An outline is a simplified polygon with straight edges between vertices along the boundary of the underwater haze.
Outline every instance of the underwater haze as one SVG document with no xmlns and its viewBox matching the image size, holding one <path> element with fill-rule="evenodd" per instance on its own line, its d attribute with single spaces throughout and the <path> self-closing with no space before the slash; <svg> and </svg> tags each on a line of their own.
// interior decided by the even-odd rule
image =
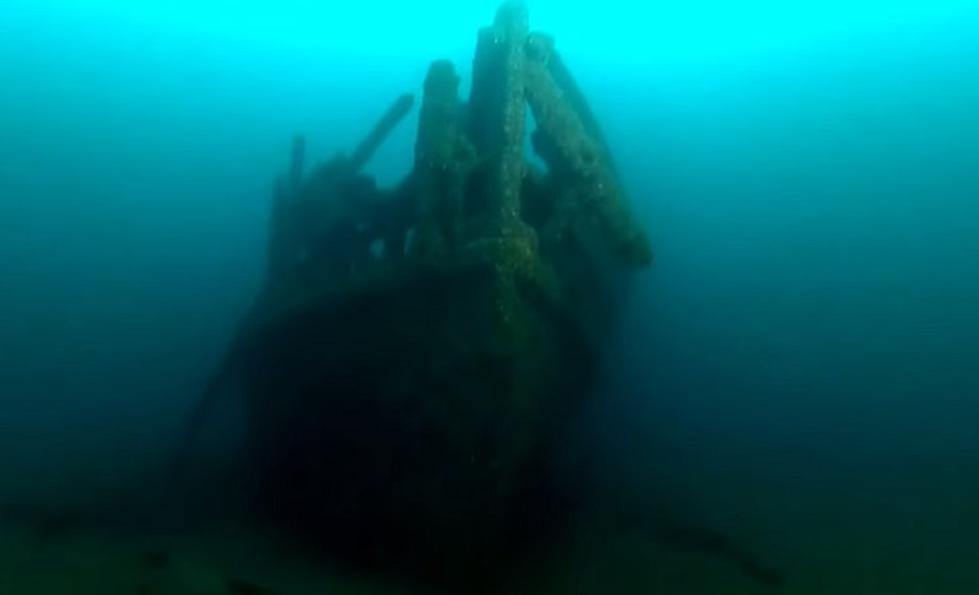
<svg viewBox="0 0 979 595">
<path fill-rule="evenodd" d="M 770 1 L 660 3 L 530 1 L 531 28 L 548 32 L 592 105 L 635 211 L 653 246 L 655 262 L 635 278 L 599 393 L 581 426 L 604 476 L 649 500 L 665 500 L 748 544 L 785 573 L 784 593 L 979 594 L 979 45 L 979 4 L 968 1 Z M 491 22 L 498 2 L 253 2 L 5 0 L 0 24 L 0 501 L 63 507 L 85 494 L 143 480 L 169 461 L 203 386 L 262 286 L 273 183 L 286 166 L 293 134 L 305 134 L 311 163 L 352 149 L 392 100 L 408 90 L 419 96 L 431 60 L 452 59 L 468 89 L 477 29 Z M 627 536 L 609 543 L 603 559 L 579 564 L 561 592 L 754 593 L 761 589 L 716 561 L 642 548 Z M 0 593 L 79 593 L 67 587 L 113 573 L 115 541 L 75 536 L 66 545 L 27 543 L 18 523 L 0 524 Z M 267 592 L 304 593 L 303 579 L 320 586 L 318 569 L 273 555 L 214 563 L 201 542 L 237 552 L 245 538 L 208 535 L 173 547 L 195 567 L 264 567 L 287 586 Z M 366 167 L 381 185 L 392 186 L 411 171 L 417 107 Z M 655 581 L 639 589 L 628 575 Z"/>
</svg>

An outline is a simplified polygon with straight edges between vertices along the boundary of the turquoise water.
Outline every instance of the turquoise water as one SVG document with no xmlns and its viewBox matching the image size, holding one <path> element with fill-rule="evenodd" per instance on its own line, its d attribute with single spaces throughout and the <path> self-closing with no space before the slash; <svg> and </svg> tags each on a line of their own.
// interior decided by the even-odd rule
<svg viewBox="0 0 979 595">
<path fill-rule="evenodd" d="M 619 0 L 600 3 L 536 2 L 530 5 L 532 27 L 552 33 L 600 119 L 637 213 L 651 235 L 657 262 L 637 279 L 602 400 L 585 427 L 602 468 L 644 495 L 681 502 L 686 513 L 730 532 L 785 570 L 787 593 L 979 593 L 979 431 L 979 22 L 979 8 L 973 2 L 705 2 L 643 7 Z M 306 133 L 315 160 L 351 148 L 390 100 L 405 91 L 419 91 L 430 60 L 452 58 L 466 81 L 477 28 L 491 21 L 495 3 L 408 3 L 32 2 L 8 1 L 0 15 L 0 489 L 0 497 L 61 505 L 82 493 L 135 482 L 166 457 L 200 389 L 262 281 L 269 196 L 294 132 Z M 643 576 L 665 593 L 754 592 L 725 567 L 634 544 L 623 537 L 567 580 L 585 593 L 612 577 Z M 410 169 L 414 126 L 401 126 L 368 167 L 381 183 L 394 183 Z M 15 537 L 0 539 L 0 586 L 31 584 Z M 127 547 L 83 540 L 79 549 Z M 68 576 L 84 563 L 57 565 Z M 621 593 L 639 584 L 622 579 Z"/>
</svg>

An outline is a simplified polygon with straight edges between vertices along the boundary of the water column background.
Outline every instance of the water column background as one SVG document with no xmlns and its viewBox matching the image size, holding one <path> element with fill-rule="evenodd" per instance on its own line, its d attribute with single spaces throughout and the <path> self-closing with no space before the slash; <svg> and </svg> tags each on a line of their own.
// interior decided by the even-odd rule
<svg viewBox="0 0 979 595">
<path fill-rule="evenodd" d="M 770 545 L 839 541 L 841 559 L 864 555 L 872 565 L 913 542 L 921 567 L 948 562 L 947 581 L 969 582 L 969 538 L 979 527 L 974 497 L 979 477 L 979 206 L 979 51 L 979 11 L 967 2 L 699 2 L 645 7 L 611 0 L 603 3 L 532 2 L 532 26 L 552 33 L 604 125 L 624 180 L 653 241 L 657 263 L 637 281 L 603 394 L 607 397 L 589 429 L 600 441 L 594 455 L 641 486 L 649 480 L 699 514 Z M 165 457 L 200 388 L 259 285 L 272 180 L 285 165 L 292 133 L 305 132 L 316 160 L 350 148 L 390 100 L 406 90 L 419 91 L 429 61 L 447 56 L 467 76 L 477 28 L 491 19 L 494 3 L 369 3 L 279 2 L 273 9 L 245 2 L 14 2 L 0 13 L 0 400 L 0 494 L 59 495 L 63 486 L 125 481 Z M 401 127 L 369 167 L 382 183 L 394 183 L 410 168 L 413 129 Z"/>
</svg>

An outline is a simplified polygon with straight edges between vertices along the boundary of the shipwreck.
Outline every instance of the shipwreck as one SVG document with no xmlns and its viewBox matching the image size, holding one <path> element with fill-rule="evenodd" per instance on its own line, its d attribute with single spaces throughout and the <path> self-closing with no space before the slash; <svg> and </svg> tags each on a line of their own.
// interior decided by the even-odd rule
<svg viewBox="0 0 979 595">
<path fill-rule="evenodd" d="M 304 139 L 295 138 L 290 169 L 278 180 L 269 221 L 267 275 L 258 298 L 205 391 L 195 428 L 219 388 L 232 379 L 241 387 L 246 411 L 245 441 L 239 456 L 253 486 L 255 511 L 336 557 L 373 570 L 449 584 L 457 577 L 492 576 L 561 531 L 575 502 L 550 472 L 561 436 L 595 392 L 596 378 L 631 278 L 653 260 L 647 236 L 630 213 L 629 202 L 596 118 L 549 36 L 529 31 L 526 9 L 518 2 L 502 5 L 493 24 L 479 31 L 468 99 L 459 98 L 460 78 L 451 62 L 434 61 L 423 84 L 412 172 L 394 188 L 380 188 L 362 170 L 389 132 L 413 111 L 413 96 L 398 97 L 356 150 L 305 170 Z M 766 579 L 763 568 L 719 536 L 669 529 L 665 532 L 704 545 Z"/>
</svg>

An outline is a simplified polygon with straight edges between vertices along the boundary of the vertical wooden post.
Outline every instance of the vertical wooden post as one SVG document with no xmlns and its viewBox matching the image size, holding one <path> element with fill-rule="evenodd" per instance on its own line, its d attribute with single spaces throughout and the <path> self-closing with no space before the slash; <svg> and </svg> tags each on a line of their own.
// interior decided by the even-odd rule
<svg viewBox="0 0 979 595">
<path fill-rule="evenodd" d="M 424 94 L 417 135 L 413 176 L 416 193 L 418 221 L 415 240 L 412 245 L 412 255 L 427 257 L 440 253 L 455 240 L 461 212 L 466 174 L 472 159 L 464 154 L 464 142 L 460 129 L 460 103 L 458 97 L 459 78 L 450 62 L 442 60 L 432 63 L 425 81 Z"/>
<path fill-rule="evenodd" d="M 528 34 L 528 20 L 526 8 L 522 2 L 510 1 L 503 4 L 497 13 L 493 26 L 480 30 L 473 70 L 473 79 L 470 103 L 470 136 L 479 155 L 488 161 L 487 181 L 488 189 L 487 206 L 490 216 L 495 219 L 499 234 L 508 235 L 520 227 L 520 191 L 525 165 L 523 151 L 525 131 L 525 95 L 524 88 L 525 46 Z"/>
</svg>

